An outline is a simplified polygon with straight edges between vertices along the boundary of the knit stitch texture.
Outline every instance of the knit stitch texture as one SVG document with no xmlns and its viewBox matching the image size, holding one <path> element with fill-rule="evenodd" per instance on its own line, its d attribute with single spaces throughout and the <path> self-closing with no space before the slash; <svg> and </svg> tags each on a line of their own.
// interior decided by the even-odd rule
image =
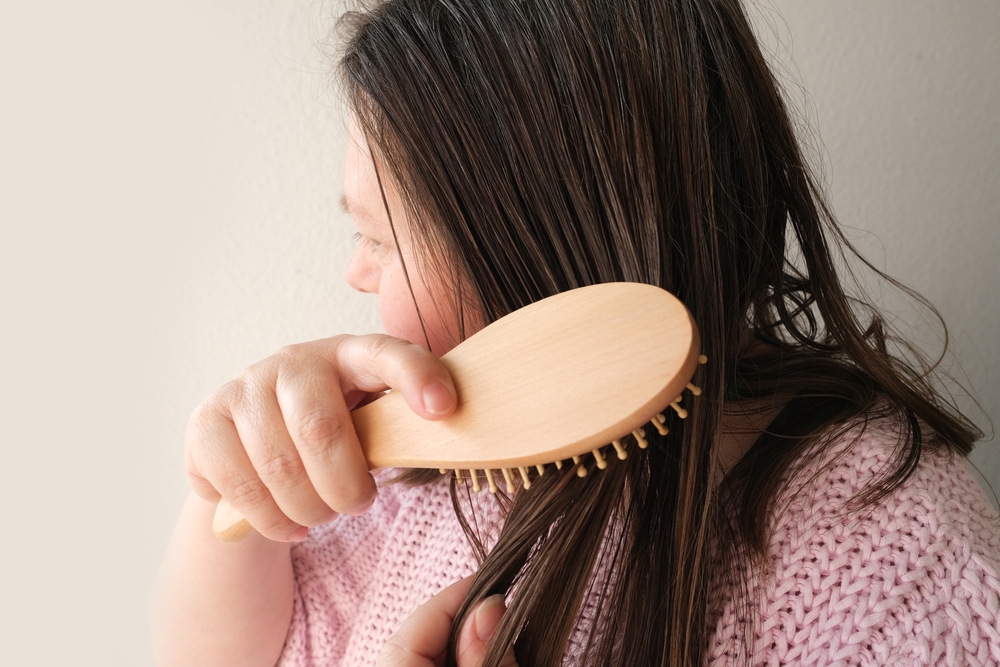
<svg viewBox="0 0 1000 667">
<path fill-rule="evenodd" d="M 857 665 L 1000 665 L 1000 525 L 997 515 L 961 459 L 925 452 L 914 474 L 900 488 L 862 516 L 844 506 L 889 463 L 896 435 L 869 429 L 860 439 L 851 433 L 785 481 L 784 508 L 774 519 L 767 568 L 762 572 L 745 571 L 749 597 L 738 596 L 724 586 L 711 586 L 715 595 L 710 644 L 704 663 L 711 666 L 760 665 L 838 666 Z M 476 561 L 456 518 L 445 481 L 421 487 L 381 484 L 377 504 L 363 517 L 341 517 L 329 525 L 311 530 L 308 538 L 292 550 L 297 589 L 293 615 L 280 667 L 374 666 L 382 644 L 419 605 L 451 583 L 475 571 Z M 476 515 L 495 533 L 501 517 L 494 501 L 484 497 Z"/>
</svg>

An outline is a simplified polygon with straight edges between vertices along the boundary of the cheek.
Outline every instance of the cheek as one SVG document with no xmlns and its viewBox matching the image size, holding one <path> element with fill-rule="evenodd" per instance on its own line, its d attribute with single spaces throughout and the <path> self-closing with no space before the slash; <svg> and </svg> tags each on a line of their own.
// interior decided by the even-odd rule
<svg viewBox="0 0 1000 667">
<path fill-rule="evenodd" d="M 378 292 L 380 313 L 385 332 L 389 335 L 400 338 L 421 346 L 426 346 L 419 319 L 411 296 L 404 280 L 400 283 L 383 280 Z"/>
<path fill-rule="evenodd" d="M 457 314 L 453 311 L 451 294 L 446 292 L 433 299 L 421 279 L 411 273 L 413 291 L 412 295 L 400 268 L 395 268 L 384 271 L 379 291 L 379 302 L 382 320 L 386 333 L 424 347 L 430 342 L 432 352 L 440 357 L 460 342 Z M 414 299 L 419 307 L 424 325 L 423 329 L 415 307 Z M 427 338 L 423 337 L 425 327 Z"/>
</svg>

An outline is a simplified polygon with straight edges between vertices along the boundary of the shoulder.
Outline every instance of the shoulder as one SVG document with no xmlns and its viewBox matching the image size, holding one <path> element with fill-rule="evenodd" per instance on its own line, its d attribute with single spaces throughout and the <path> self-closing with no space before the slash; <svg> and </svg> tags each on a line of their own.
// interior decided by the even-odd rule
<svg viewBox="0 0 1000 667">
<path fill-rule="evenodd" d="M 814 457 L 807 457 L 788 480 L 780 510 L 775 516 L 766 574 L 747 573 L 755 650 L 763 650 L 782 664 L 816 665 L 843 664 L 992 664 L 1000 663 L 1000 521 L 961 457 L 925 450 L 913 474 L 898 489 L 872 507 L 858 512 L 850 502 L 886 471 L 898 441 L 892 428 L 875 427 L 843 434 Z M 730 604 L 720 624 L 740 617 L 737 607 Z"/>
<path fill-rule="evenodd" d="M 853 540 L 867 535 L 882 542 L 890 541 L 898 547 L 902 541 L 925 546 L 958 540 L 995 558 L 1000 547 L 997 514 L 970 472 L 964 457 L 925 448 L 913 473 L 899 488 L 873 506 L 860 511 L 855 508 L 858 495 L 880 480 L 892 464 L 899 433 L 882 424 L 861 431 L 848 431 L 829 443 L 816 455 L 807 455 L 785 485 L 784 496 L 774 519 L 772 549 L 788 544 L 791 539 L 807 539 L 826 530 Z"/>
<path fill-rule="evenodd" d="M 881 479 L 892 464 L 898 441 L 898 432 L 883 425 L 876 425 L 861 432 L 850 431 L 840 436 L 799 468 L 785 486 L 783 509 L 775 515 L 771 554 L 788 554 L 790 548 L 822 538 L 825 546 L 844 556 L 846 545 L 868 546 L 873 550 L 864 554 L 869 561 L 880 561 L 890 557 L 887 550 L 908 554 L 907 559 L 891 558 L 897 565 L 925 571 L 926 557 L 936 553 L 959 558 L 945 566 L 963 566 L 974 561 L 997 565 L 1000 554 L 1000 520 L 970 471 L 964 457 L 925 448 L 914 471 L 902 485 L 873 506 L 860 510 L 855 507 L 859 495 Z M 840 538 L 839 543 L 828 542 L 833 537 Z M 938 575 L 929 571 L 927 576 L 933 578 Z"/>
</svg>

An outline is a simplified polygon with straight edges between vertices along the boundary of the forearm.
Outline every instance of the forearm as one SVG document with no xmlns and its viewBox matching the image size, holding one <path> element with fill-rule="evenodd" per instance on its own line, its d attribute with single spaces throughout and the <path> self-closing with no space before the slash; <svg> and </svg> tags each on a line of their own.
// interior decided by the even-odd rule
<svg viewBox="0 0 1000 667">
<path fill-rule="evenodd" d="M 157 664 L 166 667 L 177 665 L 237 665 L 273 667 L 281 651 L 291 617 L 294 590 L 290 556 L 290 544 L 269 541 L 255 532 L 239 543 L 224 543 L 215 537 L 210 527 L 215 506 L 192 493 L 183 508 L 158 577 L 154 594 L 153 638 Z"/>
</svg>

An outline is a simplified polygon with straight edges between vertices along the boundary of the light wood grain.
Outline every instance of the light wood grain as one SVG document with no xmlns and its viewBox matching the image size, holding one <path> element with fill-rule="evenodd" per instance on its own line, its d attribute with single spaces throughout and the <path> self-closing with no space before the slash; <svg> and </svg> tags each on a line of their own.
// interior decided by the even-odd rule
<svg viewBox="0 0 1000 667">
<path fill-rule="evenodd" d="M 688 310 L 672 294 L 653 286 L 631 283 L 608 283 L 571 290 L 527 306 L 487 326 L 442 357 L 454 380 L 460 405 L 453 415 L 444 421 L 426 421 L 412 412 L 399 394 L 391 392 L 351 414 L 370 468 L 394 467 L 475 470 L 498 470 L 530 467 L 588 454 L 642 427 L 683 393 L 699 362 L 699 335 Z M 235 525 L 244 519 L 226 503 L 221 503 L 213 528 L 221 538 L 231 540 L 243 537 Z"/>
</svg>

